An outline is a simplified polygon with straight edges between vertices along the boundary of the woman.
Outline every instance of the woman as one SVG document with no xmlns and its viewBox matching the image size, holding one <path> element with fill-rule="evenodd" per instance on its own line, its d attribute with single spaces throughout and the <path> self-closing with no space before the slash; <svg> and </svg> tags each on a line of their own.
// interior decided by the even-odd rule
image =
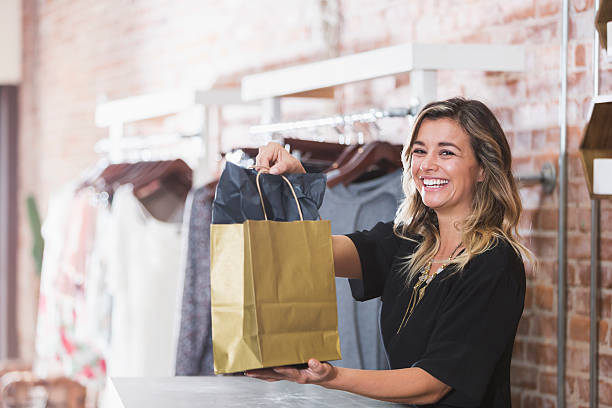
<svg viewBox="0 0 612 408">
<path fill-rule="evenodd" d="M 404 199 L 393 223 L 379 223 L 370 231 L 332 237 L 336 276 L 361 280 L 351 282 L 353 294 L 358 301 L 382 297 L 381 330 L 391 369 L 379 371 L 340 368 L 311 359 L 306 370 L 282 367 L 252 371 L 246 375 L 270 381 L 286 380 L 348 391 L 376 399 L 409 404 L 461 407 L 511 407 L 510 386 L 510 363 L 517 326 L 523 310 L 525 291 L 524 257 L 531 258 L 531 252 L 518 241 L 517 225 L 521 211 L 520 197 L 511 171 L 511 153 L 503 130 L 490 110 L 480 102 L 459 97 L 426 105 L 416 119 L 409 142 L 402 151 Z M 270 173 L 304 172 L 302 165 L 275 142 L 261 148 L 257 160 L 258 165 L 271 167 Z"/>
</svg>

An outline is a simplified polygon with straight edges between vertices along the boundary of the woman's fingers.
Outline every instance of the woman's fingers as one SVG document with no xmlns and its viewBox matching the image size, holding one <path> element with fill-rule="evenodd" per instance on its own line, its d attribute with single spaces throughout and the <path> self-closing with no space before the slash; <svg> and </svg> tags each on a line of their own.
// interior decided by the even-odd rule
<svg viewBox="0 0 612 408">
<path fill-rule="evenodd" d="M 308 363 L 308 368 L 298 369 L 291 367 L 278 367 L 248 371 L 246 374 L 251 377 L 269 381 L 274 381 L 285 380 L 303 384 L 310 383 L 316 384 L 333 379 L 335 375 L 334 367 L 327 363 L 322 363 L 315 359 L 310 359 Z"/>
<path fill-rule="evenodd" d="M 271 382 L 279 381 L 285 379 L 283 376 L 277 373 L 272 369 L 260 369 L 256 370 L 248 370 L 245 374 L 250 377 Z"/>
<path fill-rule="evenodd" d="M 274 142 L 271 142 L 266 145 L 259 148 L 259 152 L 256 158 L 256 165 L 270 168 L 270 174 L 299 173 L 306 173 L 299 161 L 288 152 L 279 144 Z"/>
</svg>

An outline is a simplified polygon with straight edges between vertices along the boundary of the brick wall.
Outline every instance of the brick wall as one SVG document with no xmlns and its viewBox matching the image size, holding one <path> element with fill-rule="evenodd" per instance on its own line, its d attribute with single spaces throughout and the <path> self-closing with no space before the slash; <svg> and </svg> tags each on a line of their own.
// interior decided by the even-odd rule
<svg viewBox="0 0 612 408">
<path fill-rule="evenodd" d="M 44 214 L 50 195 L 97 160 L 92 145 L 107 133 L 94 127 L 93 116 L 96 102 L 180 87 L 207 87 L 216 82 L 236 83 L 243 74 L 406 42 L 495 43 L 524 44 L 528 52 L 526 73 L 439 72 L 439 98 L 460 94 L 483 100 L 496 112 L 511 142 L 517 172 L 536 172 L 544 161 L 557 162 L 559 145 L 558 107 L 560 92 L 560 0 L 486 0 L 386 1 L 342 0 L 338 3 L 321 0 L 259 1 L 143 0 L 73 1 L 24 0 L 24 81 L 21 89 L 20 204 L 28 193 L 34 193 Z M 568 309 L 567 406 L 588 406 L 589 245 L 590 204 L 577 151 L 592 92 L 593 0 L 570 0 L 568 111 L 569 174 L 568 213 Z M 557 221 L 558 193 L 543 195 L 538 186 L 521 190 L 525 208 L 521 229 L 527 242 L 540 259 L 540 271 L 529 273 L 526 307 L 519 329 L 512 368 L 513 398 L 515 407 L 555 407 L 556 386 L 556 341 Z M 600 351 L 600 407 L 612 406 L 612 231 L 602 228 Z M 31 241 L 23 204 L 20 211 L 19 274 L 20 343 L 23 357 L 32 358 L 37 286 L 30 250 Z M 410 97 L 410 80 L 404 75 L 343 87 L 332 105 L 350 111 L 367 107 L 405 104 Z M 242 136 L 245 124 L 257 117 L 235 111 L 224 114 L 224 145 L 253 142 Z M 612 65 L 601 62 L 601 93 L 612 93 Z M 387 137 L 400 142 L 409 134 L 404 124 L 388 124 Z M 601 212 L 602 226 L 612 223 L 612 204 L 604 200 Z M 312 111 L 298 104 L 294 112 Z"/>
</svg>

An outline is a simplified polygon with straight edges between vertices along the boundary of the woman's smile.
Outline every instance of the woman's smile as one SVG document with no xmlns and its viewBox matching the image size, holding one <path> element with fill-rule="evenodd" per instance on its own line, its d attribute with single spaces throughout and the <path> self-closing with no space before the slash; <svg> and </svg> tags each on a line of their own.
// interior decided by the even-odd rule
<svg viewBox="0 0 612 408">
<path fill-rule="evenodd" d="M 439 213 L 443 212 L 456 218 L 463 217 L 470 212 L 476 184 L 479 178 L 480 167 L 470 144 L 469 137 L 456 121 L 446 118 L 435 120 L 424 120 L 421 126 L 411 151 L 411 169 L 412 176 L 424 204 Z"/>
</svg>

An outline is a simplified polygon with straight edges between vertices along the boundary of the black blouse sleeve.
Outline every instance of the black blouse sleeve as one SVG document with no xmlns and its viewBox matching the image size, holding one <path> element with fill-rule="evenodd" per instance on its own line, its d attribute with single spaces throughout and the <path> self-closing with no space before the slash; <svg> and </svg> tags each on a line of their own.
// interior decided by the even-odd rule
<svg viewBox="0 0 612 408">
<path fill-rule="evenodd" d="M 492 249 L 476 257 L 468 263 L 442 304 L 442 309 L 431 336 L 425 354 L 412 366 L 421 368 L 452 388 L 477 405 L 482 400 L 493 372 L 504 353 L 510 353 L 524 304 L 525 288 L 525 275 L 522 260 L 507 243 L 499 243 Z"/>
<path fill-rule="evenodd" d="M 362 231 L 346 235 L 351 239 L 355 246 L 359 255 L 362 269 L 362 280 L 353 279 L 349 280 L 353 296 L 357 300 L 363 301 L 378 297 L 382 295 L 384 284 L 398 250 L 401 239 L 393 233 L 393 222 L 384 223 L 380 222 L 369 231 Z"/>
</svg>

